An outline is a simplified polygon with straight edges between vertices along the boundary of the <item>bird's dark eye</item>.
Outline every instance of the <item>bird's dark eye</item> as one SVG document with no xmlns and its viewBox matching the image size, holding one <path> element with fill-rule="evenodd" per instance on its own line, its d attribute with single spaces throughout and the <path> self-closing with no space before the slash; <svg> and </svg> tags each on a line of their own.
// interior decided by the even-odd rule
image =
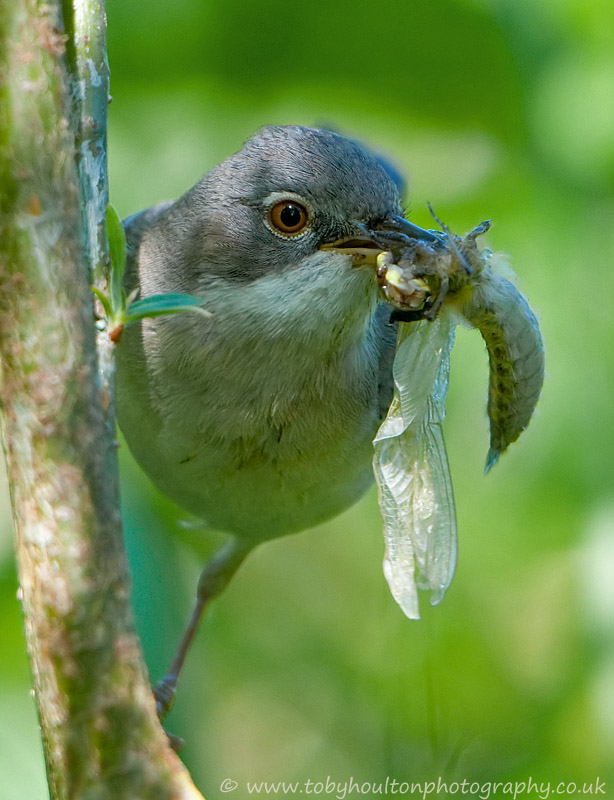
<svg viewBox="0 0 614 800">
<path fill-rule="evenodd" d="M 269 212 L 269 222 L 273 229 L 286 236 L 295 236 L 303 232 L 309 223 L 309 214 L 306 208 L 297 201 L 288 199 L 279 201 L 272 206 Z"/>
</svg>

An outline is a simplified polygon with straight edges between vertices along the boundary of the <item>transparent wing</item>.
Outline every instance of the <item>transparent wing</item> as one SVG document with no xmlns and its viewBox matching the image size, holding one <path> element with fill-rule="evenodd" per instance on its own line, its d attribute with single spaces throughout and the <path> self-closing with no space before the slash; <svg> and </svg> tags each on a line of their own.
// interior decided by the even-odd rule
<svg viewBox="0 0 614 800">
<path fill-rule="evenodd" d="M 395 384 L 394 398 L 388 413 L 374 441 L 374 467 L 384 525 L 385 545 L 384 572 L 394 598 L 409 618 L 419 618 L 418 588 L 431 591 L 431 605 L 440 602 L 453 577 L 456 561 L 456 524 L 453 494 L 442 429 L 449 376 L 450 353 L 454 342 L 454 321 L 444 308 L 434 322 L 401 323 L 393 371 Z"/>
</svg>

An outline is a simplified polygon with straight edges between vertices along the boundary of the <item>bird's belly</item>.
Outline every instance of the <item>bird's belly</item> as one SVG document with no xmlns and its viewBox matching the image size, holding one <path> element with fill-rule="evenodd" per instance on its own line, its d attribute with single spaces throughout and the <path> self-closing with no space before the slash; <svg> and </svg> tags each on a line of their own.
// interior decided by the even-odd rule
<svg viewBox="0 0 614 800">
<path fill-rule="evenodd" d="M 223 307 L 228 292 L 207 295 L 214 316 L 209 324 L 188 314 L 143 322 L 141 328 L 127 330 L 118 355 L 118 408 L 120 425 L 135 457 L 163 493 L 216 528 L 259 540 L 305 529 L 335 515 L 357 500 L 372 482 L 372 443 L 381 419 L 380 359 L 387 319 L 374 318 L 373 277 L 348 268 L 345 284 L 337 274 L 330 293 L 331 277 L 312 275 L 302 295 L 292 295 L 284 306 L 271 309 L 266 297 L 280 294 L 275 279 L 266 280 L 258 303 L 252 299 L 259 286 L 251 285 L 240 315 Z M 325 303 L 319 295 L 327 288 Z"/>
<path fill-rule="evenodd" d="M 357 500 L 372 482 L 372 442 L 379 422 L 375 403 L 357 404 L 356 398 L 345 404 L 337 397 L 319 398 L 316 408 L 312 398 L 295 398 L 287 415 L 278 413 L 279 396 L 267 410 L 235 407 L 231 413 L 216 407 L 215 398 L 202 398 L 204 412 L 198 423 L 198 436 L 194 437 L 194 417 L 179 413 L 174 420 L 167 417 L 160 456 L 146 468 L 161 490 L 179 504 L 205 520 L 213 527 L 260 539 L 270 538 L 311 527 L 340 512 Z"/>
</svg>

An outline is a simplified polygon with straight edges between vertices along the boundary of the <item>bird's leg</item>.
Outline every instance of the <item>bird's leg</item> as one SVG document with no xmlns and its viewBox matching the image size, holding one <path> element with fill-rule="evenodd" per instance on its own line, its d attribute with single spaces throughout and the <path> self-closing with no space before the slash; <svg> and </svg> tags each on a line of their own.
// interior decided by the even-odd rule
<svg viewBox="0 0 614 800">
<path fill-rule="evenodd" d="M 173 661 L 166 674 L 153 690 L 159 718 L 163 719 L 173 705 L 178 678 L 185 661 L 188 650 L 197 630 L 200 621 L 210 601 L 224 590 L 247 555 L 253 547 L 253 543 L 243 541 L 235 538 L 214 554 L 202 571 L 198 580 L 196 602 Z"/>
</svg>

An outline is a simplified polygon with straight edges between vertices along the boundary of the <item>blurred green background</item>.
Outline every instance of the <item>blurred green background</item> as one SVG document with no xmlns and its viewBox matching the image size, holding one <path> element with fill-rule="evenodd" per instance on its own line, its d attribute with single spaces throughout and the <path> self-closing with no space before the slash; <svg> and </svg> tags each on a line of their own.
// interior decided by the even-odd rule
<svg viewBox="0 0 614 800">
<path fill-rule="evenodd" d="M 413 623 L 405 619 L 390 596 L 381 569 L 383 546 L 375 490 L 345 515 L 316 530 L 265 545 L 254 554 L 204 622 L 167 727 L 188 740 L 182 755 L 209 800 L 218 796 L 221 779 L 252 780 L 400 780 L 441 776 L 463 780 L 609 780 L 608 796 L 614 797 L 614 440 L 612 420 L 614 341 L 614 16 L 605 0 L 432 0 L 428 3 L 247 0 L 108 1 L 109 53 L 112 75 L 109 150 L 112 201 L 123 216 L 179 194 L 266 123 L 330 124 L 386 153 L 408 177 L 412 220 L 430 227 L 427 200 L 456 232 L 465 232 L 486 217 L 495 221 L 487 243 L 510 254 L 522 287 L 540 318 L 547 349 L 547 378 L 536 415 L 527 433 L 486 479 L 481 473 L 487 448 L 487 359 L 479 335 L 461 329 L 453 355 L 446 435 L 457 500 L 460 547 L 458 572 L 443 604 Z M 134 577 L 134 602 L 151 675 L 161 677 L 188 610 L 200 564 L 218 538 L 181 525 L 183 515 L 154 492 L 121 447 L 126 533 Z M 47 797 L 21 627 L 7 500 L 0 503 L 0 717 L 0 768 L 3 800 Z"/>
</svg>

